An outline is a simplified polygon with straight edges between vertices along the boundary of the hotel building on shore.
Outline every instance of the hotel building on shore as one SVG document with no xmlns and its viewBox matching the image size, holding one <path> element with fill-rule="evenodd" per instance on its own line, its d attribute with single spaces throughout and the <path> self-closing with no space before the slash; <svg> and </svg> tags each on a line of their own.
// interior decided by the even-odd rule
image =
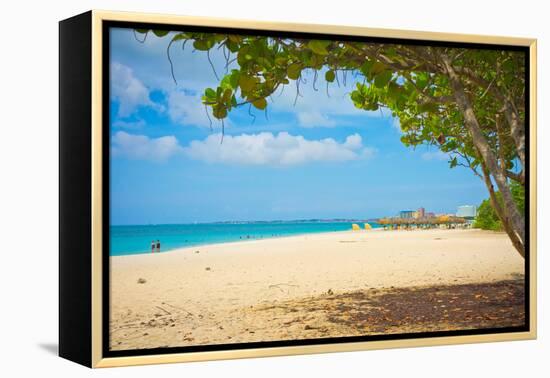
<svg viewBox="0 0 550 378">
<path fill-rule="evenodd" d="M 473 220 L 476 216 L 477 214 L 477 210 L 476 206 L 470 205 L 461 205 L 463 206 L 458 206 L 456 214 L 457 217 L 461 217 L 469 220 Z"/>
<path fill-rule="evenodd" d="M 457 210 L 455 214 L 450 214 L 445 213 L 439 214 L 435 214 L 432 212 L 426 212 L 425 208 L 421 207 L 416 210 L 403 210 L 399 211 L 398 218 L 405 219 L 421 219 L 438 217 L 443 216 L 458 217 L 463 218 L 469 223 L 473 222 L 477 214 L 477 210 L 476 206 L 472 205 L 462 205 L 457 207 Z"/>
<path fill-rule="evenodd" d="M 421 207 L 415 211 L 413 210 L 403 210 L 399 212 L 399 218 L 406 219 L 421 219 L 425 217 L 426 216 L 425 209 Z"/>
<path fill-rule="evenodd" d="M 460 207 L 459 205 L 455 214 L 449 214 L 445 213 L 439 214 L 435 214 L 432 212 L 426 212 L 425 208 L 421 207 L 416 210 L 403 210 L 399 211 L 398 217 L 402 219 L 418 219 L 431 218 L 444 215 L 449 216 L 454 216 L 464 218 L 468 220 L 474 220 L 477 214 L 477 210 L 476 206 L 472 205 L 461 205 Z"/>
<path fill-rule="evenodd" d="M 415 218 L 415 211 L 411 210 L 403 210 L 399 212 L 399 218 L 406 219 L 410 219 Z"/>
<path fill-rule="evenodd" d="M 463 206 L 459 206 L 456 210 L 456 216 L 459 217 L 463 218 L 471 222 L 474 220 L 477 214 L 477 209 L 475 206 L 471 205 L 461 205 Z"/>
</svg>

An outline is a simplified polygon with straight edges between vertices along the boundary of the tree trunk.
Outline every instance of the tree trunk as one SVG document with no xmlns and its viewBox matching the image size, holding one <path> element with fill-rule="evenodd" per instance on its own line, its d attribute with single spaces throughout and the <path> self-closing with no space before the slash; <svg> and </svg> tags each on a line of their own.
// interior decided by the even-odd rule
<svg viewBox="0 0 550 378">
<path fill-rule="evenodd" d="M 490 174 L 484 162 L 481 162 L 483 178 L 490 195 L 490 202 L 498 217 L 501 221 L 504 229 L 510 238 L 512 243 L 521 256 L 525 258 L 525 247 L 523 243 L 519 238 L 517 234 L 514 232 L 509 220 L 505 215 L 496 195 L 493 185 L 491 181 Z"/>
<path fill-rule="evenodd" d="M 525 123 L 521 120 L 509 101 L 503 106 L 506 119 L 509 125 L 512 138 L 513 139 L 517 149 L 518 156 L 522 165 L 522 169 L 526 170 L 525 153 Z"/>
<path fill-rule="evenodd" d="M 510 222 L 510 229 L 507 233 L 512 241 L 515 236 L 521 240 L 521 244 L 525 245 L 525 223 L 524 216 L 519 212 L 514 200 L 504 172 L 498 165 L 496 157 L 482 132 L 471 103 L 466 94 L 460 78 L 454 69 L 448 57 L 442 55 L 442 62 L 448 74 L 455 98 L 460 109 L 463 114 L 465 125 L 468 129 L 472 137 L 473 142 L 488 170 L 494 179 L 502 196 L 503 202 L 503 216 Z M 524 256 L 525 250 L 516 248 L 521 255 Z"/>
</svg>

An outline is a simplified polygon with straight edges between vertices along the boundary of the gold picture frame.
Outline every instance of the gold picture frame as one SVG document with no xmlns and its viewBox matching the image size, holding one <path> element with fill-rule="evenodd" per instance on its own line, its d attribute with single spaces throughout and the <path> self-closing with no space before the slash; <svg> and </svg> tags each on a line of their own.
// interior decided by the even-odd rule
<svg viewBox="0 0 550 378">
<path fill-rule="evenodd" d="M 60 57 L 61 91 L 69 91 L 75 80 L 81 83 L 83 94 L 89 93 L 89 97 L 82 98 L 72 95 L 60 96 L 61 128 L 61 187 L 64 200 L 61 204 L 60 289 L 60 355 L 93 368 L 198 361 L 379 349 L 535 339 L 537 334 L 536 261 L 536 200 L 537 196 L 536 133 L 537 94 L 536 83 L 537 43 L 535 39 L 412 31 L 345 26 L 270 22 L 108 11 L 94 10 L 60 23 Z M 154 24 L 246 29 L 252 31 L 291 32 L 438 42 L 454 42 L 468 44 L 487 44 L 526 47 L 529 52 L 529 220 L 528 331 L 371 341 L 208 351 L 115 357 L 104 357 L 104 301 L 106 273 L 103 265 L 104 249 L 103 236 L 104 166 L 103 151 L 109 147 L 104 144 L 103 121 L 105 101 L 103 93 L 103 68 L 106 62 L 103 52 L 105 22 L 125 22 L 133 24 Z M 82 168 L 70 166 L 66 161 L 70 153 L 89 153 L 90 166 L 80 173 L 88 178 L 81 183 L 86 191 L 78 192 L 74 189 L 64 189 L 64 178 Z M 89 147 L 81 152 L 64 150 L 65 143 L 73 143 L 75 135 L 70 135 L 63 123 L 75 120 L 89 120 L 89 128 L 83 126 L 79 136 Z M 67 207 L 84 198 L 89 211 L 88 223 L 75 224 Z M 82 78 L 83 72 L 70 73 L 69 60 L 74 59 L 77 54 L 83 62 L 88 61 L 89 78 Z M 82 231 L 88 236 L 77 240 L 67 240 L 69 232 L 78 238 Z M 82 113 L 77 115 L 67 113 L 69 108 L 81 107 Z M 81 315 L 78 311 L 90 313 L 75 324 L 70 321 Z M 87 345 L 79 351 L 74 351 L 79 339 Z M 83 249 L 83 257 L 69 256 Z M 74 297 L 82 290 L 79 301 Z M 78 33 L 82 33 L 82 38 L 78 40 Z M 79 302 L 84 306 L 77 310 Z"/>
</svg>

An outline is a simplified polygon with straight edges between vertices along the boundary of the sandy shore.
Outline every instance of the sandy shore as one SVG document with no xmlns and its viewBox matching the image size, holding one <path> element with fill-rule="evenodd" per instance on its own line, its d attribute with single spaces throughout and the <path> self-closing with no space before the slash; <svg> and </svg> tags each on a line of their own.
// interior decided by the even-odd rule
<svg viewBox="0 0 550 378">
<path fill-rule="evenodd" d="M 328 295 L 334 298 L 354 292 L 416 288 L 500 282 L 522 278 L 524 261 L 514 249 L 505 234 L 475 230 L 425 230 L 421 231 L 349 231 L 220 244 L 181 249 L 164 253 L 111 257 L 111 346 L 113 350 L 290 339 L 353 334 L 350 330 L 322 326 L 332 315 L 329 310 L 321 308 L 317 315 L 296 313 L 303 303 Z M 284 304 L 288 310 L 285 314 L 299 320 L 289 323 L 281 313 L 264 311 Z M 309 317 L 317 326 L 304 326 Z M 321 328 L 321 333 L 306 332 Z M 340 314 L 343 309 L 333 308 Z"/>
</svg>

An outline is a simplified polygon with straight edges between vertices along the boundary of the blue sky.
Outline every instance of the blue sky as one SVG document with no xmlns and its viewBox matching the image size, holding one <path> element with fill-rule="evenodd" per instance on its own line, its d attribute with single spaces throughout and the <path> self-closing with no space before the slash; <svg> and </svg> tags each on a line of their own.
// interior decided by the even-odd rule
<svg viewBox="0 0 550 378">
<path fill-rule="evenodd" d="M 213 119 L 212 131 L 199 95 L 208 87 L 216 87 L 218 82 L 204 53 L 174 44 L 171 49 L 177 86 L 172 79 L 165 49 L 170 39 L 149 35 L 144 44 L 137 42 L 130 29 L 111 29 L 111 109 L 111 224 L 149 224 L 207 222 L 211 221 L 328 218 L 367 218 L 394 215 L 400 210 L 425 207 L 426 211 L 454 213 L 459 205 L 480 203 L 487 195 L 483 183 L 466 168 L 449 169 L 448 158 L 434 147 L 407 148 L 400 143 L 399 121 L 382 112 L 366 112 L 354 108 L 348 94 L 354 84 L 350 75 L 345 86 L 330 85 L 327 97 L 324 79 L 319 79 L 317 92 L 311 86 L 313 75 L 305 76 L 309 83 L 301 87 L 302 95 L 294 107 L 295 87 L 290 85 L 274 96 L 268 107 L 268 118 L 261 112 L 252 110 L 256 119 L 251 118 L 246 107 L 232 111 L 226 121 L 225 138 L 221 144 L 221 125 Z M 218 75 L 224 75 L 224 60 L 220 51 L 211 56 Z"/>
</svg>

